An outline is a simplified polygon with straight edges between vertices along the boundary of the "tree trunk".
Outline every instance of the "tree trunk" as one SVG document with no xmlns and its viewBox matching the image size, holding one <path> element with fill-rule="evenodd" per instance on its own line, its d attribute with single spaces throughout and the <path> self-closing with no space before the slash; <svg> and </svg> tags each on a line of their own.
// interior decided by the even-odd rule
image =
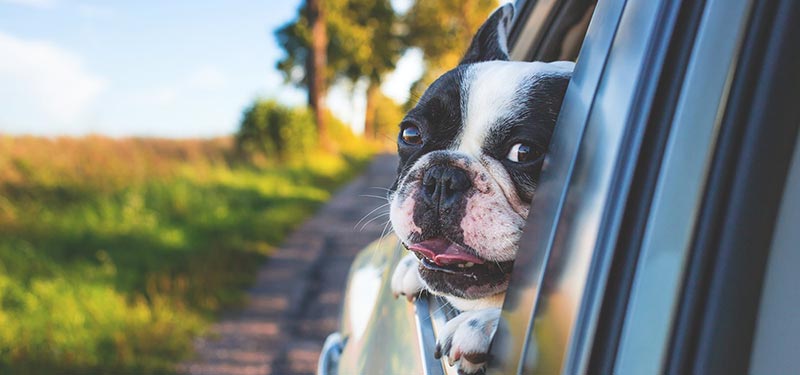
<svg viewBox="0 0 800 375">
<path fill-rule="evenodd" d="M 366 107 L 365 111 L 364 134 L 365 138 L 370 139 L 376 139 L 376 131 L 375 124 L 376 118 L 377 102 L 379 98 L 380 90 L 380 85 L 371 79 L 366 94 Z"/>
<path fill-rule="evenodd" d="M 328 41 L 327 37 L 324 0 L 307 0 L 308 18 L 311 27 L 312 41 L 311 50 L 306 63 L 306 71 L 308 83 L 308 103 L 314 113 L 317 126 L 318 138 L 320 145 L 327 150 L 331 150 L 332 146 L 329 138 L 326 117 L 325 92 L 326 94 L 325 79 L 327 60 L 326 52 Z"/>
</svg>

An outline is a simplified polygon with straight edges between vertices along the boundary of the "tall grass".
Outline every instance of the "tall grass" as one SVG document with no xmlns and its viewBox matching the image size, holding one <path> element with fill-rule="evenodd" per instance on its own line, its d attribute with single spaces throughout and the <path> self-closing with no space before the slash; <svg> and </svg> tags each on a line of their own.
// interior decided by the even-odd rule
<svg viewBox="0 0 800 375">
<path fill-rule="evenodd" d="M 231 139 L 173 141 L 149 139 L 67 138 L 0 137 L 0 373 L 170 373 L 175 363 L 191 353 L 191 338 L 199 334 L 221 309 L 242 303 L 243 289 L 251 283 L 257 266 L 293 227 L 303 220 L 330 196 L 331 190 L 354 175 L 368 158 L 368 152 L 343 156 L 318 155 L 293 165 L 257 167 L 238 165 L 231 158 Z"/>
</svg>

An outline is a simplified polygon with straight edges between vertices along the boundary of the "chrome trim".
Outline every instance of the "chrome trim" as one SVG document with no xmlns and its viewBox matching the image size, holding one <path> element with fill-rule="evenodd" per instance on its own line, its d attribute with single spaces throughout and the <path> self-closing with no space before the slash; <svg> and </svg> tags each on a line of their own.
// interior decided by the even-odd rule
<svg viewBox="0 0 800 375">
<path fill-rule="evenodd" d="M 709 0 L 706 5 L 687 70 L 679 102 L 674 113 L 672 129 L 664 154 L 632 287 L 615 366 L 615 373 L 628 374 L 661 374 L 664 370 L 671 332 L 694 228 L 720 122 L 742 39 L 747 25 L 751 0 Z"/>
<path fill-rule="evenodd" d="M 415 310 L 415 319 L 420 355 L 423 360 L 423 375 L 444 375 L 444 364 L 442 360 L 435 359 L 433 353 L 435 352 L 436 340 L 432 319 L 434 310 L 431 309 L 430 297 L 425 296 L 416 299 L 414 304 Z M 440 318 L 446 322 L 447 318 L 442 315 Z"/>
<path fill-rule="evenodd" d="M 344 345 L 344 340 L 341 334 L 337 332 L 333 332 L 327 337 L 324 343 L 318 360 L 317 371 L 317 375 L 335 375 L 338 373 L 337 369 L 339 361 Z"/>
<path fill-rule="evenodd" d="M 429 305 L 429 313 L 430 321 L 434 334 L 434 338 L 438 337 L 447 322 L 459 314 L 458 310 L 447 302 L 443 297 L 428 295 Z M 445 374 L 450 375 L 458 375 L 457 369 L 448 365 L 445 358 L 439 360 Z M 428 354 L 432 356 L 433 351 Z M 435 348 L 435 341 L 432 346 Z"/>
<path fill-rule="evenodd" d="M 538 294 L 557 229 L 557 221 L 562 214 L 568 195 L 579 195 L 582 188 L 591 189 L 591 184 L 580 185 L 569 190 L 566 189 L 575 171 L 580 146 L 589 114 L 609 53 L 624 6 L 625 0 L 609 0 L 599 2 L 589 25 L 573 76 L 569 85 L 532 205 L 527 225 L 516 260 L 499 325 L 490 353 L 493 359 L 489 367 L 489 373 L 531 373 L 536 370 L 543 373 L 554 373 L 558 371 L 566 348 L 566 337 L 560 342 L 547 340 L 538 344 L 547 346 L 537 354 L 537 343 L 528 344 L 533 327 L 533 314 L 538 303 Z M 612 151 L 605 147 L 601 150 L 591 147 L 597 151 Z"/>
</svg>

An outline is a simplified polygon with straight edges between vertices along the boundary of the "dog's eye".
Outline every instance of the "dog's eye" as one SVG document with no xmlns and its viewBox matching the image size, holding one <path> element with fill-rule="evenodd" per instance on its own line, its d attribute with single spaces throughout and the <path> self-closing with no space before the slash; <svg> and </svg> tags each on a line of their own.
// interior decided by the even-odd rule
<svg viewBox="0 0 800 375">
<path fill-rule="evenodd" d="M 512 146 L 507 155 L 507 159 L 513 162 L 522 163 L 520 162 L 532 161 L 541 156 L 539 152 L 535 151 L 532 147 L 526 144 L 522 143 L 517 143 Z"/>
<path fill-rule="evenodd" d="M 412 125 L 410 125 L 405 127 L 401 130 L 400 137 L 406 144 L 413 145 L 418 145 L 422 143 L 422 137 L 421 133 L 417 127 Z"/>
</svg>

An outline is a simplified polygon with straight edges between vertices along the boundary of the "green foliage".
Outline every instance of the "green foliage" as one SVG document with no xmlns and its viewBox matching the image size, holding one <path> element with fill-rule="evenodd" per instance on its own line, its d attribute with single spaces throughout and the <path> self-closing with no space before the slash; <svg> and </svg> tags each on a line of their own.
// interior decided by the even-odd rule
<svg viewBox="0 0 800 375">
<path fill-rule="evenodd" d="M 293 160 L 304 157 L 317 146 L 317 136 L 313 118 L 307 110 L 298 108 L 289 108 L 280 104 L 273 100 L 257 100 L 245 110 L 239 129 L 236 135 L 236 145 L 239 152 L 248 157 L 261 156 L 271 160 L 284 161 Z"/>
<path fill-rule="evenodd" d="M 413 5 L 402 19 L 407 31 L 404 40 L 407 46 L 422 48 L 426 67 L 423 77 L 412 86 L 412 92 L 420 94 L 438 77 L 445 72 L 457 66 L 471 42 L 473 36 L 489 15 L 499 4 L 497 0 L 415 0 Z M 409 102 L 407 108 L 415 103 Z M 413 94 L 410 102 L 415 100 Z"/>
<path fill-rule="evenodd" d="M 242 290 L 251 283 L 257 267 L 284 236 L 329 197 L 331 190 L 353 175 L 366 159 L 361 157 L 320 155 L 314 163 L 265 168 L 230 166 L 226 161 L 232 141 L 113 140 L 105 138 L 55 139 L 0 137 L 0 362 L 0 373 L 172 373 L 175 362 L 190 354 L 192 337 L 199 335 L 221 309 L 242 303 Z"/>
<path fill-rule="evenodd" d="M 403 48 L 400 38 L 396 35 L 397 25 L 396 16 L 389 0 L 330 0 L 325 2 L 327 32 L 329 41 L 327 49 L 328 69 L 326 73 L 326 79 L 329 85 L 339 78 L 355 81 L 362 77 L 379 83 L 384 74 L 394 68 Z M 307 86 L 305 70 L 311 43 L 311 35 L 305 4 L 298 11 L 298 17 L 275 31 L 275 36 L 285 55 L 277 64 L 277 68 L 282 72 L 287 81 L 303 87 Z"/>
<path fill-rule="evenodd" d="M 376 101 L 375 135 L 375 139 L 379 140 L 392 145 L 396 144 L 399 125 L 405 114 L 403 108 L 386 95 L 380 94 Z"/>
<path fill-rule="evenodd" d="M 235 138 L 237 153 L 251 163 L 259 165 L 292 164 L 311 164 L 330 157 L 318 145 L 312 114 L 308 108 L 302 107 L 293 108 L 285 106 L 273 100 L 262 100 L 258 99 L 244 111 L 243 118 Z M 362 138 L 355 135 L 347 125 L 328 113 L 329 137 L 339 151 L 351 157 L 366 158 L 374 152 L 375 147 Z"/>
<path fill-rule="evenodd" d="M 416 0 L 406 15 L 404 20 L 407 30 L 406 41 L 409 45 L 421 48 L 424 52 L 424 58 L 428 68 L 440 72 L 451 69 L 457 65 L 469 45 L 474 34 L 483 23 L 491 12 L 499 5 L 497 0 Z"/>
<path fill-rule="evenodd" d="M 393 70 L 403 48 L 400 40 L 396 32 L 396 15 L 389 0 L 341 0 L 327 2 L 329 9 L 327 21 L 330 26 L 329 40 L 330 44 L 329 63 L 336 75 L 354 82 L 363 77 L 371 81 L 379 84 L 382 80 L 384 74 Z"/>
</svg>

